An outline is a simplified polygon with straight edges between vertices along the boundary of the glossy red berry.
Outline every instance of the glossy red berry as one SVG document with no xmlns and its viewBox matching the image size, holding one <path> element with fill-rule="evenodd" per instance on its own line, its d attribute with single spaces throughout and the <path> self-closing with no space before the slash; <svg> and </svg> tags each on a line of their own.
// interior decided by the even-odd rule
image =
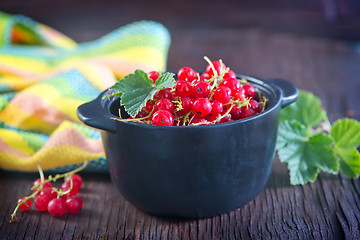
<svg viewBox="0 0 360 240">
<path fill-rule="evenodd" d="M 206 124 L 206 119 L 203 117 L 195 115 L 195 117 L 193 117 L 190 123 L 191 124 L 199 124 L 201 123 Z"/>
<path fill-rule="evenodd" d="M 30 199 L 27 199 L 25 202 L 19 205 L 19 208 L 24 211 L 28 211 L 30 208 L 32 203 Z M 18 199 L 18 203 L 22 202 L 23 200 L 24 202 L 25 197 L 21 197 L 23 198 Z"/>
<path fill-rule="evenodd" d="M 148 73 L 148 77 L 151 79 L 152 79 L 153 83 L 155 83 L 157 79 L 158 79 L 160 75 L 158 71 L 152 71 Z"/>
<path fill-rule="evenodd" d="M 222 117 L 219 122 L 219 123 L 223 123 L 228 122 L 231 120 L 231 115 L 230 114 L 226 114 L 225 116 L 225 111 L 223 111 L 222 115 L 221 113 Z"/>
<path fill-rule="evenodd" d="M 48 206 L 49 201 L 51 200 L 49 196 L 45 194 L 40 194 L 35 198 L 34 203 L 35 207 L 40 211 L 46 211 Z"/>
<path fill-rule="evenodd" d="M 40 177 L 39 179 L 35 180 L 32 185 L 34 187 L 33 191 L 36 192 L 41 185 L 40 186 L 41 181 Z M 47 182 L 43 184 L 42 187 L 43 188 L 52 187 L 52 184 L 49 182 Z M 44 181 L 48 180 L 45 177 Z"/>
<path fill-rule="evenodd" d="M 231 115 L 231 119 L 236 120 L 238 120 L 242 118 L 241 113 L 242 115 L 241 110 L 242 109 L 236 108 L 236 112 L 232 113 Z"/>
<path fill-rule="evenodd" d="M 248 98 L 254 98 L 255 96 L 255 88 L 250 84 L 246 84 L 241 88 L 243 88 L 245 92 L 245 96 Z"/>
<path fill-rule="evenodd" d="M 225 72 L 223 79 L 231 78 L 235 78 L 236 79 L 237 78 L 235 72 L 234 72 L 231 70 L 229 70 L 226 74 Z"/>
<path fill-rule="evenodd" d="M 52 199 L 48 204 L 48 212 L 52 215 L 56 217 L 62 216 L 66 211 L 66 205 L 63 199 L 59 198 L 55 198 L 57 199 Z"/>
<path fill-rule="evenodd" d="M 217 116 L 210 114 L 209 115 L 205 117 L 208 122 L 214 122 L 217 123 L 215 121 L 217 120 L 218 116 Z"/>
<path fill-rule="evenodd" d="M 74 214 L 80 211 L 83 205 L 83 203 L 82 199 L 78 196 L 72 196 L 67 199 L 65 203 L 68 211 L 69 213 Z"/>
<path fill-rule="evenodd" d="M 211 103 L 212 107 L 211 114 L 216 116 L 220 114 L 223 110 L 223 105 L 220 101 L 214 100 Z"/>
<path fill-rule="evenodd" d="M 198 98 L 200 97 L 207 98 L 209 95 L 211 90 L 211 86 L 207 82 L 203 81 L 198 81 L 194 86 L 194 98 Z"/>
<path fill-rule="evenodd" d="M 174 94 L 172 93 L 170 88 L 167 88 L 160 90 L 156 93 L 155 92 L 154 99 L 169 99 L 171 102 L 174 98 Z"/>
<path fill-rule="evenodd" d="M 183 67 L 181 68 L 180 68 L 177 74 L 179 80 L 189 81 L 190 82 L 196 78 L 196 76 L 197 72 L 191 68 L 189 67 Z"/>
<path fill-rule="evenodd" d="M 145 108 L 141 110 L 135 117 L 136 118 L 142 118 L 148 116 L 149 114 L 145 109 Z"/>
<path fill-rule="evenodd" d="M 212 107 L 211 102 L 206 98 L 204 98 L 200 97 L 200 98 L 195 99 L 193 103 L 192 110 L 197 116 L 204 117 L 211 113 Z"/>
<path fill-rule="evenodd" d="M 193 93 L 194 88 L 191 84 L 190 82 L 182 80 L 178 80 L 176 83 L 175 88 L 176 95 L 179 97 L 191 96 Z"/>
<path fill-rule="evenodd" d="M 245 91 L 242 87 L 239 89 L 234 93 L 233 94 L 234 100 L 243 101 L 245 98 Z"/>
<path fill-rule="evenodd" d="M 249 104 L 249 109 L 250 107 L 253 111 L 254 110 L 255 113 L 260 113 L 261 111 L 259 103 L 254 99 L 250 99 Z"/>
<path fill-rule="evenodd" d="M 82 185 L 82 181 L 83 183 L 81 176 L 77 174 L 73 174 L 70 176 L 65 178 L 65 180 L 67 183 L 68 181 L 70 186 L 70 181 L 71 179 L 73 183 L 73 188 L 77 189 L 77 191 L 79 191 Z"/>
<path fill-rule="evenodd" d="M 152 117 L 152 123 L 155 125 L 172 126 L 174 123 L 174 118 L 172 114 L 169 111 L 165 110 L 159 110 L 155 112 Z"/>
<path fill-rule="evenodd" d="M 230 106 L 231 108 L 230 112 L 228 113 L 232 114 L 236 113 L 239 109 L 237 106 Z"/>
<path fill-rule="evenodd" d="M 162 100 L 158 100 L 155 105 L 155 111 L 162 110 L 166 110 L 170 112 L 171 113 L 175 112 L 174 111 L 174 106 L 172 102 L 168 99 L 160 99 Z"/>
<path fill-rule="evenodd" d="M 48 196 L 50 200 L 56 198 L 57 196 L 57 192 L 55 191 L 51 188 L 45 188 L 38 194 L 41 195 L 46 195 Z"/>
<path fill-rule="evenodd" d="M 225 79 L 221 82 L 219 86 L 224 86 L 228 87 L 232 91 L 232 95 L 234 96 L 236 92 L 240 90 L 241 89 L 241 85 L 239 81 L 235 78 L 228 78 L 226 79 Z"/>
<path fill-rule="evenodd" d="M 213 96 L 215 100 L 219 101 L 224 104 L 229 102 L 230 99 L 232 95 L 231 94 L 231 89 L 227 87 L 223 86 L 222 87 L 218 87 L 214 92 L 214 96 Z"/>
<path fill-rule="evenodd" d="M 201 74 L 200 79 L 201 80 L 203 81 L 204 80 L 210 79 L 211 77 L 208 72 L 203 72 L 205 73 Z"/>
<path fill-rule="evenodd" d="M 64 192 L 69 190 L 69 193 L 66 194 L 66 196 L 72 196 L 77 194 L 79 190 L 80 189 L 78 189 L 74 187 L 73 187 L 71 188 L 71 187 L 71 183 L 66 181 L 61 185 L 61 190 Z M 69 189 L 72 188 L 70 189 L 72 190 Z"/>
<path fill-rule="evenodd" d="M 213 61 L 212 63 L 217 73 L 217 75 L 219 75 L 225 71 L 226 69 L 226 68 L 225 64 L 219 61 Z M 213 69 L 210 64 L 209 64 L 206 69 L 206 72 L 210 75 L 208 76 L 212 77 L 214 76 L 214 72 Z"/>
<path fill-rule="evenodd" d="M 179 111 L 184 114 L 189 113 L 192 109 L 193 102 L 191 98 L 186 96 L 187 97 L 182 97 L 178 100 L 181 102 L 182 109 Z"/>
<path fill-rule="evenodd" d="M 155 101 L 150 99 L 146 102 L 145 111 L 150 112 L 153 110 L 155 103 Z"/>
<path fill-rule="evenodd" d="M 241 109 L 241 116 L 242 120 L 243 118 L 247 118 L 255 115 L 256 113 L 253 109 L 244 107 L 244 108 Z"/>
</svg>

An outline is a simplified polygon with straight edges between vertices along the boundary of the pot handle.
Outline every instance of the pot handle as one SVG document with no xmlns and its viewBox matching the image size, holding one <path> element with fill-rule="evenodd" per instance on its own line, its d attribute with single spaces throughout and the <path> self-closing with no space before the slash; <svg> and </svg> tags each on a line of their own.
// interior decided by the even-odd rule
<svg viewBox="0 0 360 240">
<path fill-rule="evenodd" d="M 81 105 L 77 108 L 77 115 L 80 120 L 85 124 L 92 127 L 103 130 L 112 132 L 116 133 L 116 124 L 114 118 L 114 116 L 110 114 L 109 108 L 110 104 L 108 99 L 103 99 L 104 92 L 97 97 L 97 98 L 92 101 L 85 103 Z"/>
<path fill-rule="evenodd" d="M 292 103 L 296 101 L 299 95 L 299 92 L 297 88 L 294 84 L 287 80 L 281 79 L 268 79 L 269 82 L 276 86 L 282 91 L 283 95 L 283 96 L 281 100 L 281 107 L 283 108 Z"/>
</svg>

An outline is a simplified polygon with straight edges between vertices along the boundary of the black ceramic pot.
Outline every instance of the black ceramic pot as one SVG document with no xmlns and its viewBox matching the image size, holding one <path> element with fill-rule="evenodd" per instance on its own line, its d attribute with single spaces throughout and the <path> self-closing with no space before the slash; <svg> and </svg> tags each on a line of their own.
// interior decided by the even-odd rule
<svg viewBox="0 0 360 240">
<path fill-rule="evenodd" d="M 85 124 L 102 130 L 102 137 L 109 169 L 112 180 L 122 195 L 135 206 L 147 213 L 159 216 L 175 218 L 201 218 L 215 216 L 238 208 L 246 204 L 259 194 L 266 184 L 271 173 L 272 165 L 275 153 L 275 145 L 281 108 L 295 101 L 298 95 L 298 91 L 292 83 L 279 79 L 263 81 L 252 77 L 240 75 L 245 78 L 264 95 L 269 99 L 269 105 L 265 111 L 252 117 L 236 121 L 214 125 L 198 126 L 158 126 L 129 122 L 123 122 L 115 121 L 119 106 L 119 99 L 110 100 L 102 98 L 107 92 L 106 90 L 94 101 L 81 105 L 78 109 L 78 116 Z"/>
</svg>

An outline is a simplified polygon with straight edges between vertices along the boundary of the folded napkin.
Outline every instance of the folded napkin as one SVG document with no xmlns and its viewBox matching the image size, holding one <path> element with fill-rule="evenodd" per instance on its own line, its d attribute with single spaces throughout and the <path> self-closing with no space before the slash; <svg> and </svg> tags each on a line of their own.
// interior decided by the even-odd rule
<svg viewBox="0 0 360 240">
<path fill-rule="evenodd" d="M 77 119 L 76 110 L 79 105 L 95 98 L 105 89 L 113 85 L 115 81 L 137 69 L 148 71 L 156 70 L 164 71 L 166 67 L 166 62 L 170 39 L 169 33 L 165 27 L 159 23 L 148 21 L 135 22 L 122 27 L 97 40 L 91 42 L 78 44 L 71 39 L 49 27 L 22 15 L 11 15 L 0 12 L 0 168 L 7 170 L 24 171 L 37 171 L 37 163 L 46 171 L 64 172 L 75 168 L 88 160 L 87 170 L 100 171 L 107 171 L 106 160 L 100 134 L 97 130 L 84 125 Z"/>
</svg>

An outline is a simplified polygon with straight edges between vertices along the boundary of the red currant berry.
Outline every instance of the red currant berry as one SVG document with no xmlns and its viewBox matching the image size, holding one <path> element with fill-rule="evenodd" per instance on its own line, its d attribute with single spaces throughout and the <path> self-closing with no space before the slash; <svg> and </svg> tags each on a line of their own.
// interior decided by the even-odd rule
<svg viewBox="0 0 360 240">
<path fill-rule="evenodd" d="M 218 88 L 214 90 L 214 96 L 213 96 L 215 100 L 219 101 L 224 104 L 229 102 L 229 101 L 231 97 L 231 89 L 227 87 L 223 86 L 222 87 L 218 87 Z"/>
<path fill-rule="evenodd" d="M 239 81 L 235 78 L 229 78 L 225 79 L 221 82 L 219 86 L 225 86 L 231 89 L 233 95 L 238 91 L 241 89 L 241 85 Z"/>
<path fill-rule="evenodd" d="M 196 78 L 196 74 L 198 73 L 191 68 L 189 67 L 183 67 L 181 68 L 180 68 L 177 75 L 179 80 L 189 81 L 190 82 Z"/>
<path fill-rule="evenodd" d="M 237 78 L 235 73 L 231 70 L 229 70 L 226 74 L 225 72 L 223 79 L 231 78 L 235 78 L 236 79 Z"/>
<path fill-rule="evenodd" d="M 32 185 L 34 187 L 33 191 L 36 192 L 41 185 L 40 186 L 41 181 L 40 177 L 39 179 L 35 180 Z M 43 188 L 52 187 L 52 184 L 49 182 L 47 182 L 43 184 L 42 187 Z M 44 181 L 48 180 L 45 177 Z"/>
<path fill-rule="evenodd" d="M 159 110 L 155 112 L 152 117 L 152 123 L 155 125 L 172 126 L 174 123 L 174 118 L 172 114 L 169 111 L 165 110 Z"/>
<path fill-rule="evenodd" d="M 176 91 L 176 94 L 178 97 L 191 96 L 193 92 L 194 87 L 192 86 L 190 82 L 182 80 L 178 80 L 176 83 L 175 87 Z"/>
<path fill-rule="evenodd" d="M 141 118 L 145 117 L 149 115 L 147 111 L 144 109 L 143 109 L 134 117 L 137 118 Z"/>
<path fill-rule="evenodd" d="M 66 183 L 67 182 L 69 182 L 69 186 L 70 184 L 71 179 L 73 183 L 73 188 L 78 189 L 76 190 L 80 190 L 80 189 L 82 185 L 82 181 L 83 183 L 81 176 L 77 174 L 73 174 L 70 176 L 65 178 Z"/>
<path fill-rule="evenodd" d="M 218 117 L 219 116 L 217 116 L 210 114 L 209 115 L 205 117 L 207 121 L 212 122 L 216 121 Z"/>
<path fill-rule="evenodd" d="M 46 195 L 51 199 L 49 200 L 56 198 L 57 196 L 57 192 L 55 191 L 51 188 L 44 188 L 40 193 L 40 195 Z"/>
<path fill-rule="evenodd" d="M 229 113 L 232 114 L 236 113 L 239 109 L 237 106 L 233 106 L 231 107 L 230 105 L 231 109 Z"/>
<path fill-rule="evenodd" d="M 48 206 L 49 201 L 51 200 L 48 195 L 42 194 L 41 194 L 37 196 L 34 201 L 34 204 L 37 210 L 38 209 L 40 211 L 46 211 Z"/>
<path fill-rule="evenodd" d="M 255 113 L 260 113 L 261 110 L 260 107 L 259 103 L 255 100 L 254 99 L 250 99 L 249 103 L 249 107 L 253 110 L 254 110 Z"/>
<path fill-rule="evenodd" d="M 233 94 L 234 100 L 243 101 L 245 98 L 245 90 L 242 88 L 241 88 L 238 90 Z"/>
<path fill-rule="evenodd" d="M 230 114 L 226 114 L 225 116 L 225 112 L 222 113 L 222 117 L 219 122 L 219 123 L 223 123 L 228 122 L 231 120 L 231 115 Z"/>
<path fill-rule="evenodd" d="M 199 97 L 201 98 L 197 98 L 193 103 L 192 110 L 197 116 L 204 117 L 211 113 L 212 107 L 211 102 L 206 98 L 205 98 Z"/>
<path fill-rule="evenodd" d="M 153 110 L 155 103 L 155 101 L 150 99 L 146 102 L 145 110 L 148 112 L 151 112 Z"/>
<path fill-rule="evenodd" d="M 208 83 L 204 81 L 200 81 L 196 83 L 194 87 L 194 98 L 202 97 L 205 98 L 209 96 L 211 88 L 209 84 L 210 83 Z"/>
<path fill-rule="evenodd" d="M 241 110 L 242 109 L 237 108 L 236 110 L 237 111 L 231 114 L 231 119 L 236 120 L 242 119 L 241 118 L 241 113 L 242 115 Z"/>
<path fill-rule="evenodd" d="M 158 79 L 160 74 L 158 74 L 160 73 L 156 71 L 152 71 L 148 73 L 148 76 L 151 80 L 152 78 L 153 83 L 155 83 L 157 79 Z"/>
<path fill-rule="evenodd" d="M 243 88 L 245 92 L 245 96 L 248 98 L 254 98 L 255 96 L 255 89 L 252 85 L 248 84 L 245 84 L 243 87 Z"/>
<path fill-rule="evenodd" d="M 184 114 L 185 114 L 191 111 L 192 109 L 193 102 L 191 98 L 189 97 L 182 97 L 178 100 L 180 100 L 182 107 L 183 108 L 179 111 Z"/>
<path fill-rule="evenodd" d="M 210 77 L 208 72 L 204 72 L 202 75 L 201 73 L 200 80 L 206 80 L 212 78 Z"/>
<path fill-rule="evenodd" d="M 66 205 L 63 199 L 59 198 L 55 198 L 57 199 L 52 199 L 48 204 L 48 212 L 52 215 L 56 217 L 61 216 L 66 212 Z"/>
<path fill-rule="evenodd" d="M 64 192 L 69 190 L 71 186 L 71 183 L 66 181 L 61 185 L 61 190 Z M 70 192 L 65 195 L 70 196 L 72 196 L 77 194 L 79 190 L 79 189 L 74 188 L 74 185 L 73 187 L 70 191 Z"/>
<path fill-rule="evenodd" d="M 158 100 L 155 105 L 155 111 L 162 110 L 166 110 L 170 112 L 171 113 L 175 112 L 174 111 L 174 106 L 172 102 L 168 99 L 160 99 L 162 100 Z"/>
<path fill-rule="evenodd" d="M 169 99 L 171 102 L 174 98 L 174 97 L 173 93 L 172 93 L 170 88 L 164 88 L 166 89 L 159 90 L 159 91 L 155 93 L 154 98 L 155 99 Z"/>
<path fill-rule="evenodd" d="M 67 199 L 65 203 L 68 211 L 69 213 L 74 214 L 80 211 L 82 207 L 83 203 L 82 199 L 78 196 L 72 196 Z"/>
<path fill-rule="evenodd" d="M 206 119 L 203 117 L 195 115 L 194 119 L 193 117 L 190 123 L 191 124 L 196 124 L 203 123 L 205 126 L 206 122 Z"/>
<path fill-rule="evenodd" d="M 255 115 L 256 114 L 254 110 L 253 109 L 244 107 L 245 108 L 241 109 L 241 116 L 242 120 L 243 118 L 247 118 Z"/>
<path fill-rule="evenodd" d="M 19 208 L 24 211 L 28 211 L 30 208 L 32 203 L 30 199 L 27 199 L 25 202 L 19 205 Z M 19 199 L 18 202 L 19 203 L 23 202 L 25 198 L 26 197 L 23 197 Z"/>
<path fill-rule="evenodd" d="M 219 75 L 225 71 L 226 69 L 226 68 L 225 64 L 219 61 L 213 61 L 212 63 L 217 73 L 217 75 Z M 210 75 L 208 76 L 212 77 L 214 76 L 214 72 L 213 69 L 210 64 L 209 64 L 206 69 L 206 72 Z"/>
<path fill-rule="evenodd" d="M 211 102 L 212 107 L 211 114 L 216 116 L 220 114 L 223 110 L 223 104 L 219 101 L 215 100 Z"/>
</svg>

